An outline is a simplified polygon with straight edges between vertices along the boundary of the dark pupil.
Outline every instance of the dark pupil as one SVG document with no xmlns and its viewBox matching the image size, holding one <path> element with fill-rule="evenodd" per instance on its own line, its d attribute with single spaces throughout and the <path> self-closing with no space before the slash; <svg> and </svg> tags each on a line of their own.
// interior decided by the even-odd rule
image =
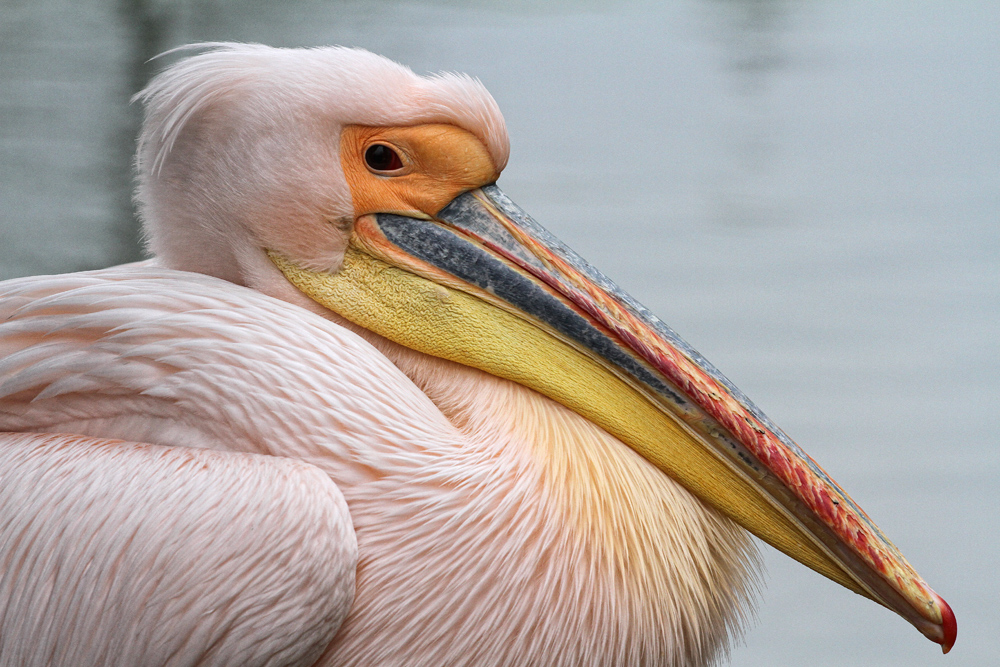
<svg viewBox="0 0 1000 667">
<path fill-rule="evenodd" d="M 368 166 L 374 170 L 381 171 L 389 171 L 401 168 L 402 164 L 400 159 L 396 152 L 387 146 L 379 144 L 371 145 L 366 151 L 365 159 Z"/>
</svg>

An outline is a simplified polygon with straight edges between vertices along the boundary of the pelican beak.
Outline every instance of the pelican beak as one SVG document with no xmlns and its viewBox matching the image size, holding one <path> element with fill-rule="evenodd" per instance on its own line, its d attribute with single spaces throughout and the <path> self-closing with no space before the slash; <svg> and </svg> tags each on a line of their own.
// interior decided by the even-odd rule
<svg viewBox="0 0 1000 667">
<path fill-rule="evenodd" d="M 492 184 L 459 195 L 429 220 L 382 213 L 359 217 L 342 269 L 335 275 L 306 271 L 278 256 L 271 257 L 290 281 L 311 298 L 360 325 L 410 348 L 477 368 L 526 385 L 563 404 L 608 431 L 699 497 L 768 543 L 816 571 L 898 613 L 947 652 L 956 640 L 957 624 L 948 604 L 931 590 L 871 520 L 830 477 L 715 368 L 657 318 L 531 219 Z"/>
</svg>

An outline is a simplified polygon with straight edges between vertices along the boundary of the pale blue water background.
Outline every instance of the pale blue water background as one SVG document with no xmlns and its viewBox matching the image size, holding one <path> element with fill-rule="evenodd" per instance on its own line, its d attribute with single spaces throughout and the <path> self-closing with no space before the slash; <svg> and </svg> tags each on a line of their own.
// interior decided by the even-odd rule
<svg viewBox="0 0 1000 667">
<path fill-rule="evenodd" d="M 765 548 L 769 574 L 756 625 L 731 655 L 732 666 L 805 665 L 993 666 L 1000 655 L 997 420 L 1000 358 L 1000 4 L 984 2 L 888 3 L 707 0 L 659 4 L 490 2 L 460 3 L 87 0 L 2 0 L 0 7 L 0 278 L 99 267 L 139 257 L 129 198 L 129 162 L 139 115 L 126 101 L 157 66 L 142 63 L 160 50 L 198 40 L 243 40 L 290 46 L 340 43 L 370 48 L 422 71 L 459 70 L 481 77 L 504 110 L 512 137 L 513 157 L 499 184 L 515 201 L 663 318 L 721 369 L 834 476 L 875 519 L 957 612 L 960 641 L 947 657 L 894 615 Z"/>
</svg>

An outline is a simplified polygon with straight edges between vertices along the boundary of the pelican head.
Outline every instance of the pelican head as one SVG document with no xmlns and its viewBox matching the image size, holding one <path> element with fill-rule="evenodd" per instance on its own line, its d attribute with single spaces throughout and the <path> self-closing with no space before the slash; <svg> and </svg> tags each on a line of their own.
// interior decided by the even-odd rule
<svg viewBox="0 0 1000 667">
<path fill-rule="evenodd" d="M 380 56 L 348 48 L 277 49 L 256 45 L 215 44 L 167 69 L 138 96 L 146 106 L 146 121 L 140 141 L 138 197 L 150 250 L 168 267 L 214 275 L 302 305 L 354 328 L 394 360 L 460 429 L 472 427 L 448 405 L 462 399 L 431 359 L 474 370 L 538 393 L 612 443 L 607 455 L 638 475 L 655 475 L 647 493 L 679 483 L 693 510 L 728 519 L 679 521 L 675 531 L 706 554 L 684 574 L 671 570 L 656 547 L 618 559 L 619 577 L 629 579 L 634 568 L 648 572 L 649 587 L 629 589 L 628 596 L 657 598 L 657 586 L 685 588 L 689 603 L 660 613 L 695 645 L 701 632 L 718 639 L 739 615 L 723 608 L 745 598 L 749 567 L 724 582 L 711 571 L 720 551 L 745 550 L 745 543 L 726 534 L 729 519 L 816 571 L 896 612 L 947 651 L 955 640 L 956 620 L 945 602 L 930 589 L 871 520 L 830 477 L 718 371 L 658 319 L 546 231 L 502 193 L 495 184 L 509 157 L 505 123 L 494 100 L 479 81 L 455 73 L 423 77 Z M 643 501 L 633 474 L 631 495 L 613 492 L 614 479 L 595 474 L 602 482 L 588 492 L 598 512 L 636 526 L 657 527 L 662 504 Z M 486 594 L 463 608 L 473 620 L 492 599 Z M 538 581 L 538 598 L 549 600 L 560 583 Z M 598 631 L 627 638 L 629 627 L 604 627 Z M 511 620 L 512 637 L 533 631 Z M 600 587 L 592 573 L 574 585 Z M 691 648 L 684 656 L 712 657 Z M 365 543 L 358 532 L 363 566 Z M 596 612 L 579 608 L 580 618 Z"/>
<path fill-rule="evenodd" d="M 137 196 L 150 251 L 172 267 L 205 273 L 265 291 L 279 277 L 265 251 L 277 253 L 312 271 L 338 272 L 356 220 L 365 213 L 389 212 L 427 216 L 426 209 L 436 212 L 459 193 L 496 180 L 508 160 L 509 144 L 504 121 L 493 98 L 479 81 L 455 73 L 421 78 L 405 67 L 366 51 L 346 48 L 276 49 L 258 45 L 226 45 L 184 60 L 168 70 L 138 96 L 148 107 L 138 150 L 139 184 Z M 390 145 L 405 165 L 380 172 L 365 162 L 364 150 L 375 144 Z"/>
</svg>

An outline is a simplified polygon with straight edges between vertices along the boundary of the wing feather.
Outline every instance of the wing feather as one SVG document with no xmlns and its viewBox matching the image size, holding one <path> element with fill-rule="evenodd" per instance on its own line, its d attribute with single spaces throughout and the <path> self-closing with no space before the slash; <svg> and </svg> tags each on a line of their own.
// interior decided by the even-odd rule
<svg viewBox="0 0 1000 667">
<path fill-rule="evenodd" d="M 0 601 L 0 663 L 7 665 L 308 665 L 314 662 L 333 637 L 353 600 L 357 545 L 345 499 L 327 475 L 311 465 L 291 459 L 94 439 L 80 436 L 0 433 Z"/>
<path fill-rule="evenodd" d="M 357 336 L 304 310 L 214 278 L 151 267 L 122 267 L 87 273 L 0 282 L 0 433 L 0 515 L 0 665 L 94 664 L 111 665 L 231 665 L 312 664 L 331 639 L 353 602 L 357 542 L 348 507 L 331 471 L 367 471 L 364 458 L 414 441 L 406 420 L 371 408 L 389 405 L 433 415 L 432 405 L 393 364 Z M 300 459 L 334 462 L 320 469 Z"/>
</svg>

